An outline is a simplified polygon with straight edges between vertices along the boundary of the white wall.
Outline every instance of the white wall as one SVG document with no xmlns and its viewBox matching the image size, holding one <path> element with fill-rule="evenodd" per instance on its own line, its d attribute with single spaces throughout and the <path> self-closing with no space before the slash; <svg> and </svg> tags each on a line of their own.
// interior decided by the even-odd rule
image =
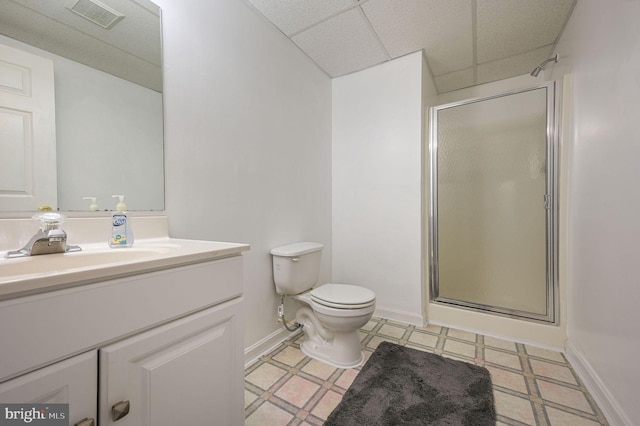
<svg viewBox="0 0 640 426">
<path fill-rule="evenodd" d="M 640 271 L 640 217 L 639 168 L 640 150 L 640 36 L 638 30 L 640 19 L 640 2 L 620 0 L 580 0 L 557 46 L 559 63 L 553 67 L 551 77 L 556 78 L 566 73 L 572 73 L 573 87 L 572 93 L 573 127 L 571 146 L 569 233 L 568 337 L 570 347 L 581 369 L 591 374 L 603 407 L 613 424 L 640 425 L 640 409 L 637 386 L 640 381 L 640 365 L 637 358 L 640 351 Z"/>
<path fill-rule="evenodd" d="M 422 233 L 422 180 L 423 88 L 423 64 L 422 51 L 412 54 L 367 70 L 333 79 L 333 162 L 333 282 L 363 285 L 377 294 L 377 315 L 422 324 L 422 260 L 421 255 Z"/>
<path fill-rule="evenodd" d="M 279 302 L 273 284 L 269 250 L 276 246 L 297 241 L 309 240 L 326 244 L 320 280 L 329 281 L 331 269 L 331 81 L 283 35 L 242 0 L 197 0 L 185 1 L 159 0 L 163 13 L 166 161 L 166 210 L 169 217 L 170 235 L 177 237 L 251 243 L 251 251 L 245 254 L 244 286 L 245 302 L 245 348 L 281 329 L 276 322 L 276 307 Z"/>
</svg>

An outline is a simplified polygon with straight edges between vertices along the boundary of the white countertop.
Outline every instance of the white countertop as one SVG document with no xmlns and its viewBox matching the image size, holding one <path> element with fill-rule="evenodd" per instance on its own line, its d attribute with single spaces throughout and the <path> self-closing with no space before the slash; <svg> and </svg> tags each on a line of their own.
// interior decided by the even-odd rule
<svg viewBox="0 0 640 426">
<path fill-rule="evenodd" d="M 251 247 L 247 244 L 180 239 L 165 237 L 137 240 L 132 247 L 111 249 L 106 243 L 80 244 L 83 251 L 79 252 L 42 255 L 8 259 L 4 257 L 5 252 L 0 252 L 0 300 L 101 281 L 197 263 L 237 255 Z"/>
</svg>

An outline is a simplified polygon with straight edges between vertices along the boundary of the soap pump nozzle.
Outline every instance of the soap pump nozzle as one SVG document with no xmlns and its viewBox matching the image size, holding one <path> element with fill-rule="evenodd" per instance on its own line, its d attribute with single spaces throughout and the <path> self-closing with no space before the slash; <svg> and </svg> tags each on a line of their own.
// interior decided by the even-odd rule
<svg viewBox="0 0 640 426">
<path fill-rule="evenodd" d="M 116 210 L 119 212 L 125 212 L 127 208 L 126 204 L 124 202 L 124 195 L 112 195 L 113 198 L 119 198 L 119 201 L 117 205 L 116 206 Z"/>
<path fill-rule="evenodd" d="M 87 196 L 89 197 L 84 197 L 81 199 L 86 200 L 90 200 L 91 202 L 91 204 L 89 206 L 89 210 L 92 211 L 98 211 L 99 207 L 97 203 L 96 204 L 97 197 L 93 197 Z"/>
</svg>

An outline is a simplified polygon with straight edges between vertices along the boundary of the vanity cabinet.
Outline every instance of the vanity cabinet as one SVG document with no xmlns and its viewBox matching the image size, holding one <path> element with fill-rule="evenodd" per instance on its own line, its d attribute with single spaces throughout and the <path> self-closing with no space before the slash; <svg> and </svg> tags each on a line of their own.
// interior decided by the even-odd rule
<svg viewBox="0 0 640 426">
<path fill-rule="evenodd" d="M 70 425 L 74 425 L 84 419 L 97 419 L 97 412 L 96 391 L 98 383 L 98 361 L 97 351 L 93 350 L 18 377 L 0 384 L 0 403 L 65 403 L 69 404 L 69 415 Z"/>
<path fill-rule="evenodd" d="M 0 301 L 0 403 L 70 403 L 70 425 L 91 423 L 78 423 L 85 418 L 95 419 L 95 425 L 149 426 L 202 425 L 242 425 L 244 421 L 242 306 L 242 256 L 228 257 L 59 290 Z M 127 413 L 116 421 L 118 411 Z"/>
<path fill-rule="evenodd" d="M 100 425 L 137 426 L 216 425 L 243 425 L 243 415 L 238 419 L 237 410 L 231 410 L 237 402 L 235 393 L 237 386 L 236 370 L 230 368 L 236 361 L 236 353 L 232 350 L 239 338 L 236 332 L 236 307 L 234 303 L 212 308 L 100 349 Z M 120 402 L 122 407 L 129 407 L 129 414 L 114 422 L 113 411 Z"/>
</svg>

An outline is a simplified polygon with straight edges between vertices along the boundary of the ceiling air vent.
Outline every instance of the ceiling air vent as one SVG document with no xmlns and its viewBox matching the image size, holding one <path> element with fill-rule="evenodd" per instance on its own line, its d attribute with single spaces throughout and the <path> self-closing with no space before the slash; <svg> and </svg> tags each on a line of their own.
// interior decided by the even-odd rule
<svg viewBox="0 0 640 426">
<path fill-rule="evenodd" d="M 112 27 L 120 20 L 124 17 L 124 15 L 105 5 L 97 0 L 71 0 L 66 4 L 66 8 L 92 22 L 106 29 L 110 29 Z"/>
</svg>

